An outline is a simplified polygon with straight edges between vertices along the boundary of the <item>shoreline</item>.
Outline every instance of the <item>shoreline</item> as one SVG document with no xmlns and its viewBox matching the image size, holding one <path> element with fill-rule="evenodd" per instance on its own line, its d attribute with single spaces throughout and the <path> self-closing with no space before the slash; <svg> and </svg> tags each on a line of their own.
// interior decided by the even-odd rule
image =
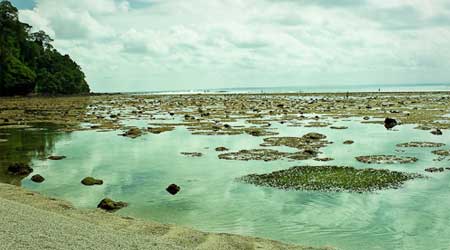
<svg viewBox="0 0 450 250">
<path fill-rule="evenodd" d="M 307 250 L 328 250 L 334 248 L 326 247 L 317 248 L 293 245 L 267 239 L 223 233 L 208 233 L 185 227 L 148 221 L 117 215 L 97 209 L 82 209 L 76 208 L 69 202 L 44 196 L 37 192 L 27 190 L 21 187 L 0 183 L 0 201 L 2 205 L 0 209 L 0 217 L 3 225 L 0 229 L 0 240 L 5 243 L 6 249 L 41 249 L 45 248 L 60 249 L 278 249 Z"/>
</svg>

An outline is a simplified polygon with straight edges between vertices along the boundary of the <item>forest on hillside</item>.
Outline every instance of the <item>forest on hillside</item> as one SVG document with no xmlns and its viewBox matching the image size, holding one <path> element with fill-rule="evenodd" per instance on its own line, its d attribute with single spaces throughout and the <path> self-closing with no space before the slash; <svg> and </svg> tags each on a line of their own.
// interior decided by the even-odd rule
<svg viewBox="0 0 450 250">
<path fill-rule="evenodd" d="M 0 96 L 7 96 L 37 94 L 46 95 L 65 95 L 89 93 L 90 90 L 80 66 L 71 59 L 69 55 L 63 55 L 56 50 L 52 45 L 52 38 L 43 31 L 31 32 L 33 26 L 20 22 L 18 15 L 18 9 L 8 1 L 4 0 L 0 2 Z"/>
</svg>

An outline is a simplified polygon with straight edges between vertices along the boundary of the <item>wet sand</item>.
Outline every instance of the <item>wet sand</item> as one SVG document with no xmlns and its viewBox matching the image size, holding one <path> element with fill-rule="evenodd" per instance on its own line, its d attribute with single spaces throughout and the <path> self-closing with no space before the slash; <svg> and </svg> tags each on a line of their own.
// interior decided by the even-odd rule
<svg viewBox="0 0 450 250">
<path fill-rule="evenodd" d="M 9 250 L 34 249 L 143 249 L 287 249 L 332 249 L 330 248 L 313 248 L 289 245 L 274 241 L 264 239 L 227 234 L 206 233 L 183 227 L 172 225 L 168 225 L 119 216 L 99 210 L 86 210 L 76 209 L 68 202 L 51 198 L 45 197 L 35 192 L 31 192 L 16 186 L 0 183 L 0 241 L 2 245 L 1 249 Z"/>
</svg>

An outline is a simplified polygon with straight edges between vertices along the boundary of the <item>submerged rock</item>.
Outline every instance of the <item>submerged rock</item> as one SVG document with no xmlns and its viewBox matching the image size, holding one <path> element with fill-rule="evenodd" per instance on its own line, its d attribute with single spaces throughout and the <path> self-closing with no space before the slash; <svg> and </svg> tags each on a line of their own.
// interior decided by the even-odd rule
<svg viewBox="0 0 450 250">
<path fill-rule="evenodd" d="M 122 135 L 126 137 L 133 138 L 133 139 L 138 137 L 142 135 L 142 130 L 138 128 L 134 127 L 135 128 L 130 128 L 128 131 L 123 134 Z"/>
<path fill-rule="evenodd" d="M 182 155 L 193 157 L 201 157 L 203 154 L 199 152 L 181 152 Z"/>
<path fill-rule="evenodd" d="M 348 145 L 355 143 L 354 142 L 353 140 L 352 140 L 347 140 L 342 143 Z"/>
<path fill-rule="evenodd" d="M 344 129 L 348 129 L 348 127 L 346 126 L 332 126 L 329 128 L 334 129 L 339 129 L 337 130 Z"/>
<path fill-rule="evenodd" d="M 96 185 L 101 185 L 103 184 L 103 180 L 99 179 L 96 179 L 92 177 L 88 177 L 84 178 L 81 182 L 83 185 L 89 186 Z"/>
<path fill-rule="evenodd" d="M 108 198 L 104 198 L 98 205 L 97 208 L 100 208 L 104 210 L 112 212 L 128 206 L 128 203 L 119 201 L 117 202 L 112 200 Z"/>
<path fill-rule="evenodd" d="M 390 118 L 386 118 L 384 121 L 384 125 L 386 129 L 391 129 L 397 125 L 398 125 L 397 121 L 394 119 Z"/>
<path fill-rule="evenodd" d="M 37 175 L 33 175 L 31 178 L 32 181 L 38 183 L 42 183 L 45 179 L 44 177 L 38 174 Z"/>
<path fill-rule="evenodd" d="M 436 151 L 432 151 L 432 153 L 440 156 L 450 156 L 450 150 L 434 150 Z"/>
<path fill-rule="evenodd" d="M 412 157 L 389 155 L 371 155 L 367 156 L 359 156 L 354 158 L 359 161 L 364 163 L 373 164 L 389 164 L 402 163 L 400 164 L 407 163 L 412 163 L 417 161 L 418 160 L 416 157 Z"/>
<path fill-rule="evenodd" d="M 430 132 L 430 133 L 434 135 L 442 135 L 443 134 L 441 130 L 440 129 L 436 129 Z"/>
<path fill-rule="evenodd" d="M 265 174 L 252 174 L 236 179 L 239 181 L 260 186 L 265 186 L 283 189 L 326 191 L 338 192 L 342 191 L 353 192 L 369 192 L 383 189 L 396 188 L 402 185 L 405 181 L 422 177 L 421 175 L 380 169 L 358 169 L 351 167 L 329 166 L 300 166 Z"/>
<path fill-rule="evenodd" d="M 28 175 L 33 172 L 33 170 L 28 164 L 22 163 L 13 163 L 15 164 L 11 164 L 8 168 L 8 171 L 10 174 L 24 176 Z"/>
<path fill-rule="evenodd" d="M 226 151 L 230 150 L 229 149 L 225 147 L 219 147 L 215 148 L 215 151 L 221 152 Z"/>
<path fill-rule="evenodd" d="M 174 184 L 170 184 L 172 185 L 169 185 L 166 189 L 167 192 L 173 195 L 176 195 L 181 189 L 178 185 Z"/>
<path fill-rule="evenodd" d="M 436 167 L 433 167 L 425 169 L 425 171 L 433 173 L 434 172 L 443 172 L 444 170 L 445 169 L 441 167 L 439 168 Z"/>
<path fill-rule="evenodd" d="M 159 134 L 165 132 L 172 131 L 176 128 L 175 127 L 171 127 L 165 126 L 167 127 L 148 127 L 147 130 L 151 133 L 155 134 Z"/>
<path fill-rule="evenodd" d="M 66 156 L 49 156 L 48 159 L 51 160 L 61 160 L 66 158 Z"/>
<path fill-rule="evenodd" d="M 398 147 L 441 147 L 446 145 L 444 143 L 426 142 L 415 142 L 415 141 L 413 142 L 403 143 L 395 145 Z"/>
</svg>

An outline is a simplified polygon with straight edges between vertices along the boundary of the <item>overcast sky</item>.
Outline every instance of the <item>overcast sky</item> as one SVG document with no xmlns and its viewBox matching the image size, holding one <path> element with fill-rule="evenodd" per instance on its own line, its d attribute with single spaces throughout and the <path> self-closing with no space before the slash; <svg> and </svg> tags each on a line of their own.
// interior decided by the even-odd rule
<svg viewBox="0 0 450 250">
<path fill-rule="evenodd" d="M 20 10 L 20 19 L 36 28 L 44 30 L 55 39 L 54 46 L 62 52 L 69 54 L 82 66 L 93 91 L 134 91 L 237 87 L 331 85 L 393 84 L 414 83 L 450 83 L 450 1 L 445 0 L 234 0 L 30 0 L 12 0 Z"/>
</svg>

